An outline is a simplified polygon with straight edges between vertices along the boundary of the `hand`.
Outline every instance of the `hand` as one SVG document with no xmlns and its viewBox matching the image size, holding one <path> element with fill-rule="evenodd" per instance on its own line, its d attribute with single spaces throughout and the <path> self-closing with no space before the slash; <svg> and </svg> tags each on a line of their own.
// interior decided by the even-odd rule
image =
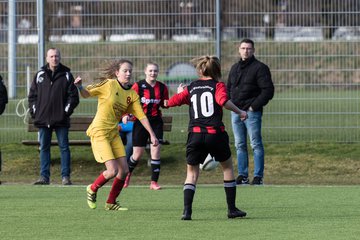
<svg viewBox="0 0 360 240">
<path fill-rule="evenodd" d="M 177 93 L 182 93 L 180 92 L 184 91 L 184 89 L 188 86 L 182 83 L 181 82 L 177 89 Z"/>
<path fill-rule="evenodd" d="M 157 136 L 150 136 L 151 140 L 151 144 L 154 146 L 158 146 L 159 144 L 159 140 L 155 137 Z"/>
<path fill-rule="evenodd" d="M 246 111 L 242 111 L 242 109 L 239 115 L 240 115 L 241 122 L 242 121 L 246 120 L 248 116 L 247 115 Z"/>
<path fill-rule="evenodd" d="M 168 107 L 168 100 L 164 100 L 164 107 Z"/>
<path fill-rule="evenodd" d="M 124 115 L 122 119 L 122 121 L 124 124 L 128 124 L 127 123 L 129 119 L 129 115 Z"/>
<path fill-rule="evenodd" d="M 81 88 L 82 86 L 82 78 L 79 76 L 78 75 L 74 81 L 74 83 L 77 88 Z"/>
</svg>

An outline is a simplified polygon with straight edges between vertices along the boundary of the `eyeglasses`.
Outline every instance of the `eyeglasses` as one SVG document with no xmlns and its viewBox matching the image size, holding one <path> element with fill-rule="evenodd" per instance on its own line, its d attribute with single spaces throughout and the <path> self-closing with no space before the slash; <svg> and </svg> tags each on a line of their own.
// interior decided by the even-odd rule
<svg viewBox="0 0 360 240">
<path fill-rule="evenodd" d="M 247 50 L 248 51 L 253 50 L 253 48 L 248 48 L 242 47 L 239 49 L 243 50 Z"/>
</svg>

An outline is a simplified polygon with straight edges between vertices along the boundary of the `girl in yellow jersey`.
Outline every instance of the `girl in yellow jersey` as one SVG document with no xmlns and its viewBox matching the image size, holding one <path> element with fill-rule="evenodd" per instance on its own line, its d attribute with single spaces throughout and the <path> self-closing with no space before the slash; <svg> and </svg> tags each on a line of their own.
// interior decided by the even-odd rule
<svg viewBox="0 0 360 240">
<path fill-rule="evenodd" d="M 116 200 L 120 193 L 123 187 L 125 178 L 128 172 L 128 168 L 124 146 L 119 136 L 117 128 L 118 123 L 124 113 L 128 113 L 132 114 L 139 119 L 149 133 L 153 145 L 157 146 L 159 143 L 140 104 L 139 97 L 135 91 L 131 89 L 129 85 L 132 73 L 132 62 L 125 59 L 115 60 L 103 71 L 103 76 L 100 78 L 101 82 L 93 85 L 88 85 L 85 89 L 82 85 L 82 81 L 81 77 L 77 77 L 74 82 L 83 98 L 93 97 L 98 97 L 98 105 L 96 114 L 92 122 L 87 131 L 87 135 L 91 138 L 91 144 L 94 156 L 97 162 L 105 164 L 106 170 L 100 174 L 96 180 L 87 187 L 87 202 L 90 208 L 96 209 L 96 198 L 98 189 L 114 177 L 114 180 L 107 200 L 105 206 L 105 210 L 127 210 L 127 208 L 122 208 Z"/>
</svg>

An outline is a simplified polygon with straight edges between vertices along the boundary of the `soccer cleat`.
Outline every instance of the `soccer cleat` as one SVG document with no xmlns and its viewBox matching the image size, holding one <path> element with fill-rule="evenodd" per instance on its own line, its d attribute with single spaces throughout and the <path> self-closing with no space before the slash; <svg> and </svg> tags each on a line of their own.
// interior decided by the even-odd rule
<svg viewBox="0 0 360 240">
<path fill-rule="evenodd" d="M 184 209 L 183 214 L 181 220 L 192 220 L 191 216 L 192 214 L 192 210 L 190 209 Z"/>
<path fill-rule="evenodd" d="M 97 207 L 96 202 L 97 193 L 92 191 L 91 187 L 91 183 L 89 186 L 88 184 L 86 191 L 87 189 L 87 202 L 88 206 L 92 209 L 95 209 Z"/>
<path fill-rule="evenodd" d="M 255 185 L 262 185 L 263 183 L 263 179 L 260 177 L 256 177 L 258 176 L 254 177 L 252 183 L 250 184 Z"/>
<path fill-rule="evenodd" d="M 244 217 L 248 214 L 246 212 L 242 211 L 237 208 L 233 209 L 235 210 L 229 210 L 228 213 L 228 218 L 233 218 Z"/>
<path fill-rule="evenodd" d="M 125 179 L 125 181 L 123 187 L 123 188 L 127 188 L 129 184 L 131 176 L 132 173 L 130 172 L 129 171 Z"/>
<path fill-rule="evenodd" d="M 161 189 L 161 185 L 160 187 L 157 182 L 153 181 L 151 181 L 150 188 L 150 190 L 160 190 Z"/>
<path fill-rule="evenodd" d="M 34 181 L 34 185 L 49 185 L 50 184 L 49 179 L 44 178 L 46 177 L 41 176 L 35 183 Z"/>
<path fill-rule="evenodd" d="M 245 185 L 249 184 L 249 180 L 248 177 L 241 175 L 239 175 L 236 180 L 236 184 L 239 185 Z"/>
<path fill-rule="evenodd" d="M 117 202 L 113 204 L 109 203 L 106 203 L 105 206 L 105 210 L 109 210 L 120 211 L 127 211 L 128 209 L 129 208 L 121 207 L 118 202 Z"/>
<path fill-rule="evenodd" d="M 62 180 L 62 185 L 72 185 L 72 183 L 70 179 L 70 177 L 63 177 Z"/>
</svg>

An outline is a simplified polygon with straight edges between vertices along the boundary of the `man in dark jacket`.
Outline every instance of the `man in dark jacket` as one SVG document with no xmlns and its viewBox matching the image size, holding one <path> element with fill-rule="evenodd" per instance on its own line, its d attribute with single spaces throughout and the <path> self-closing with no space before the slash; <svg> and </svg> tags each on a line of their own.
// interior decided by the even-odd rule
<svg viewBox="0 0 360 240">
<path fill-rule="evenodd" d="M 53 129 L 55 130 L 61 155 L 61 172 L 63 185 L 71 185 L 70 176 L 70 153 L 68 136 L 68 132 L 70 125 L 70 116 L 73 112 L 75 108 L 79 103 L 79 97 L 77 89 L 74 83 L 74 78 L 69 68 L 60 63 L 61 58 L 59 49 L 51 48 L 47 51 L 46 60 L 47 64 L 40 69 L 36 74 L 33 80 L 28 98 L 30 112 L 31 116 L 34 120 L 34 125 L 39 128 L 40 156 L 40 178 L 33 184 L 40 185 L 46 185 L 50 183 L 50 158 L 51 160 L 50 149 Z"/>
<path fill-rule="evenodd" d="M 2 76 L 0 74 L 0 115 L 4 112 L 6 105 L 8 102 L 8 97 L 6 88 L 3 82 Z"/>
<path fill-rule="evenodd" d="M 4 112 L 7 102 L 8 104 L 8 99 L 7 90 L 3 82 L 2 76 L 0 74 L 0 115 Z M 2 165 L 1 158 L 1 148 L 0 151 L 0 173 L 1 171 L 1 163 Z M 0 183 L 1 185 L 1 180 Z"/>
<path fill-rule="evenodd" d="M 267 65 L 257 60 L 254 55 L 255 50 L 253 41 L 249 39 L 243 39 L 240 43 L 239 49 L 240 61 L 233 65 L 230 71 L 227 86 L 228 93 L 233 103 L 241 109 L 247 111 L 248 118 L 242 122 L 237 114 L 232 114 L 232 124 L 238 163 L 238 171 L 237 184 L 249 184 L 248 173 L 248 162 L 247 139 L 248 134 L 250 139 L 250 144 L 252 148 L 254 157 L 254 176 L 252 184 L 257 185 L 263 184 L 264 160 L 264 149 L 262 139 L 261 131 L 263 107 L 273 98 L 274 92 L 274 86 L 272 80 L 270 71 Z"/>
</svg>

